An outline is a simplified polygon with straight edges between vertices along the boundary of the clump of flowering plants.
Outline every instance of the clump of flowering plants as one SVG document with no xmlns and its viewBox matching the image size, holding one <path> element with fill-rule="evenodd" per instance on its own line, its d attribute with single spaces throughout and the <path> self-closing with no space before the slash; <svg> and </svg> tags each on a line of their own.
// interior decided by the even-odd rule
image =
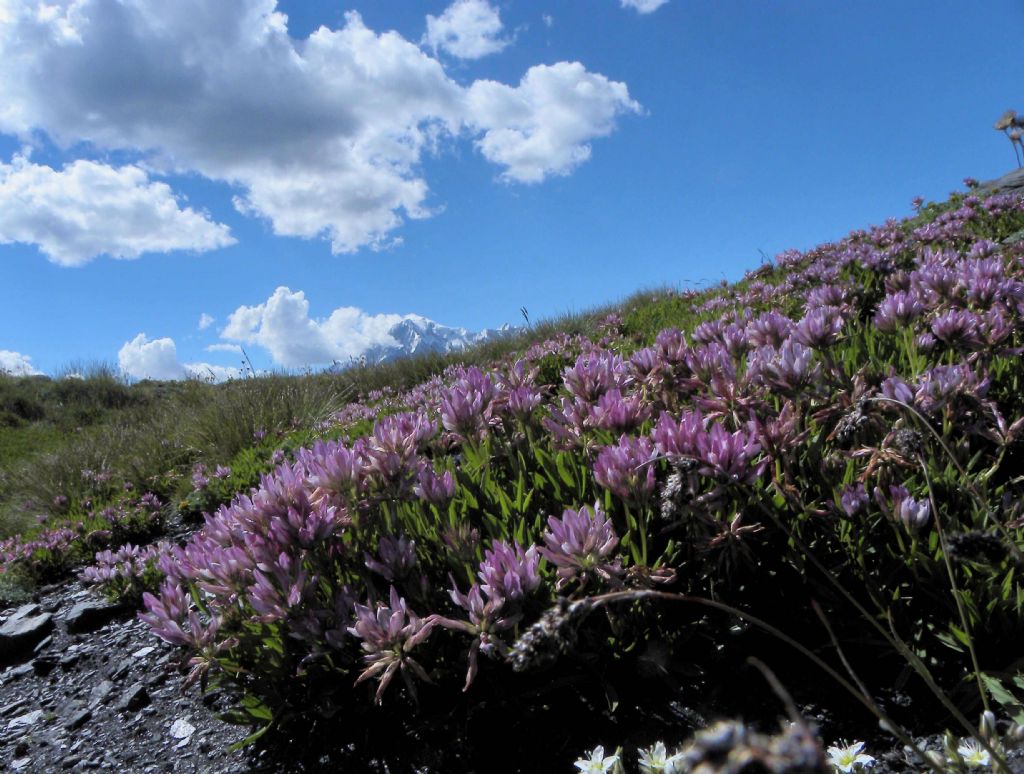
<svg viewBox="0 0 1024 774">
<path fill-rule="evenodd" d="M 93 588 L 111 601 L 137 606 L 141 603 L 143 593 L 155 590 L 164 577 L 158 566 L 159 557 L 170 549 L 170 545 L 166 543 L 139 546 L 128 543 L 115 550 L 109 549 L 95 553 L 95 564 L 87 566 L 80 571 L 78 577 L 82 583 Z"/>
<path fill-rule="evenodd" d="M 56 579 L 92 558 L 98 549 L 121 545 L 128 541 L 151 538 L 163 529 L 163 503 L 154 495 L 148 492 L 140 496 L 129 490 L 121 493 L 104 507 L 81 512 L 77 509 L 56 519 L 44 515 L 40 517 L 41 528 L 29 536 L 16 535 L 0 542 L 0 564 L 6 572 L 20 573 L 36 581 L 46 581 Z M 91 476 L 96 475 L 91 471 L 86 472 Z"/>
<path fill-rule="evenodd" d="M 532 682 L 518 643 L 540 640 L 563 625 L 551 611 L 589 610 L 587 599 L 644 590 L 717 600 L 818 651 L 838 652 L 836 665 L 872 687 L 887 686 L 909 670 L 921 679 L 906 689 L 934 701 L 955 720 L 972 700 L 1021 713 L 1013 644 L 1024 631 L 1020 584 L 1024 483 L 1018 475 L 1023 431 L 1024 247 L 1000 241 L 1024 227 L 1024 205 L 1016 198 L 967 196 L 929 221 L 890 222 L 804 253 L 789 252 L 736 285 L 667 297 L 621 314 L 596 342 L 581 337 L 552 339 L 491 367 L 455 367 L 405 392 L 380 390 L 344 412 L 345 436 L 309 445 L 262 477 L 258 486 L 206 515 L 204 526 L 186 545 L 169 549 L 158 562 L 167 578 L 159 593 L 146 596 L 146 618 L 159 636 L 193 650 L 194 675 L 236 683 L 246 695 L 240 707 L 257 720 L 284 723 L 288 715 L 387 712 L 405 696 L 428 714 L 487 700 L 495 692 L 550 697 L 551 687 Z M 606 696 L 629 694 L 638 670 L 671 673 L 681 661 L 700 666 L 679 679 L 695 691 L 726 679 L 752 648 L 771 648 L 758 634 L 732 635 L 735 617 L 658 609 L 657 595 L 587 615 L 544 663 L 582 693 L 598 662 Z"/>
</svg>

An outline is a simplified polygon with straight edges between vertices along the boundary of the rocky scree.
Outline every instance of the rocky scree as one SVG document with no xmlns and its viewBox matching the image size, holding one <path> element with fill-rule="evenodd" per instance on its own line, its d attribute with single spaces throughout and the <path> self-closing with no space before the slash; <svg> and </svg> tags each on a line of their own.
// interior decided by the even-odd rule
<svg viewBox="0 0 1024 774">
<path fill-rule="evenodd" d="M 34 602 L 0 612 L 0 711 L 0 759 L 6 769 L 20 772 L 99 771 L 134 772 L 201 772 L 208 773 L 270 770 L 243 752 L 229 753 L 229 747 L 246 736 L 247 730 L 217 720 L 216 711 L 226 705 L 228 698 L 215 692 L 202 696 L 197 690 L 182 691 L 182 660 L 178 651 L 153 637 L 146 626 L 134 618 L 134 611 L 98 600 L 71 583 L 41 589 Z"/>
</svg>

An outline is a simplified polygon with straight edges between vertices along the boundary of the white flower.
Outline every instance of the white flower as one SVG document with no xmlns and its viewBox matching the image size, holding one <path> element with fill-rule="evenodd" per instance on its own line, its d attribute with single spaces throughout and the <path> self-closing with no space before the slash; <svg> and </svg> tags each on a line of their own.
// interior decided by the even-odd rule
<svg viewBox="0 0 1024 774">
<path fill-rule="evenodd" d="M 590 754 L 590 759 L 582 758 L 576 761 L 575 765 L 582 774 L 605 774 L 611 770 L 619 760 L 619 755 L 604 756 L 604 749 L 602 745 L 598 745 Z"/>
<path fill-rule="evenodd" d="M 846 773 L 855 771 L 862 767 L 867 768 L 875 763 L 875 759 L 871 756 L 861 752 L 864 746 L 864 742 L 855 742 L 849 745 L 844 740 L 840 740 L 841 747 L 833 746 L 828 748 L 828 761 L 837 771 Z"/>
<path fill-rule="evenodd" d="M 643 774 L 676 774 L 678 764 L 683 757 L 683 753 L 677 753 L 669 758 L 664 742 L 658 741 L 652 747 L 640 750 L 639 763 Z"/>
<path fill-rule="evenodd" d="M 982 767 L 988 767 L 991 763 L 990 755 L 988 751 L 983 748 L 977 740 L 971 738 L 962 740 L 957 752 L 968 766 L 973 767 L 977 766 Z"/>
</svg>

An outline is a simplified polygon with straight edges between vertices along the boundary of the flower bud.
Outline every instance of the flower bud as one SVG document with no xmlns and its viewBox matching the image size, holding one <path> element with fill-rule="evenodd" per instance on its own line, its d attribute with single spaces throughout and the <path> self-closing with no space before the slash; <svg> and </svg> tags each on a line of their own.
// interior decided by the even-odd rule
<svg viewBox="0 0 1024 774">
<path fill-rule="evenodd" d="M 998 739 L 996 728 L 996 717 L 990 710 L 986 710 L 982 713 L 979 725 L 979 734 L 981 738 L 990 743 L 997 741 Z"/>
</svg>

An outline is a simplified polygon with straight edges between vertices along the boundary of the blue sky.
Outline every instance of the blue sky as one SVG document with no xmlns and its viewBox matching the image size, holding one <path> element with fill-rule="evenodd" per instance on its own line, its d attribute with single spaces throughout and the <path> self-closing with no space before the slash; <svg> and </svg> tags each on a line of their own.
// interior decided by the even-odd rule
<svg viewBox="0 0 1024 774">
<path fill-rule="evenodd" d="M 132 375 L 174 378 L 195 371 L 229 376 L 243 345 L 259 368 L 326 366 L 387 338 L 387 327 L 408 313 L 472 330 L 520 322 L 520 306 L 536 319 L 616 300 L 638 289 L 664 285 L 681 287 L 737 278 L 767 255 L 839 238 L 850 230 L 909 214 L 911 198 L 942 199 L 968 176 L 988 180 L 1017 166 L 1009 142 L 990 126 L 1007 107 L 1024 111 L 1015 54 L 1024 30 L 1024 3 L 923 0 L 848 3 L 684 0 L 476 0 L 401 2 L 82 0 L 49 4 L 0 0 L 0 277 L 0 365 L 55 374 L 72 361 L 116 361 Z"/>
</svg>

